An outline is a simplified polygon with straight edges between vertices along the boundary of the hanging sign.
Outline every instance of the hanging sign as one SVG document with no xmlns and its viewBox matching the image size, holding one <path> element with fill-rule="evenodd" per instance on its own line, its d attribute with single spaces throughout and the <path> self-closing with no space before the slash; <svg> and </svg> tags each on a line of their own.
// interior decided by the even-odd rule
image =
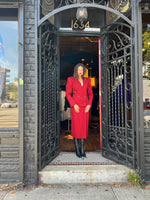
<svg viewBox="0 0 150 200">
<path fill-rule="evenodd" d="M 71 28 L 77 30 L 82 30 L 86 28 L 90 28 L 90 22 L 88 21 L 82 23 L 82 24 L 77 20 L 71 20 Z"/>
</svg>

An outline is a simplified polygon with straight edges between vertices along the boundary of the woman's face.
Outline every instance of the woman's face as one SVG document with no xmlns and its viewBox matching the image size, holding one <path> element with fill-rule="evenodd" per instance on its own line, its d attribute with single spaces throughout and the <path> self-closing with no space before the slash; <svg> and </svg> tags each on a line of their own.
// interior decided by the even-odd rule
<svg viewBox="0 0 150 200">
<path fill-rule="evenodd" d="M 83 68 L 84 67 L 80 66 L 78 68 L 78 76 L 82 76 L 83 74 Z"/>
</svg>

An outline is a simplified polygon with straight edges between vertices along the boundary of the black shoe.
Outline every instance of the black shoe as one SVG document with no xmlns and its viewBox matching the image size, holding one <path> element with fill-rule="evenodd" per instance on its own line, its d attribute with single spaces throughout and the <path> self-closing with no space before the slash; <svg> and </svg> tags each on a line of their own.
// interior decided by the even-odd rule
<svg viewBox="0 0 150 200">
<path fill-rule="evenodd" d="M 80 146 L 80 151 L 81 157 L 86 157 L 86 155 L 84 151 L 84 145 L 85 139 L 81 139 Z"/>
<path fill-rule="evenodd" d="M 76 155 L 77 157 L 81 158 L 81 156 L 79 148 L 79 140 L 76 138 L 74 138 L 75 147 Z"/>
</svg>

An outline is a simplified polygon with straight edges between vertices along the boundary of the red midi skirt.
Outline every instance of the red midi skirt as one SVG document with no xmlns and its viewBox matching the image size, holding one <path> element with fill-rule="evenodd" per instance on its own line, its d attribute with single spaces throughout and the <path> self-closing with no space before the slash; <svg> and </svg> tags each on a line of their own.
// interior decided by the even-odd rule
<svg viewBox="0 0 150 200">
<path fill-rule="evenodd" d="M 86 139 L 88 135 L 89 117 L 89 112 L 85 113 L 85 107 L 80 107 L 79 113 L 75 112 L 74 107 L 72 107 L 71 110 L 71 135 L 75 138 L 82 139 Z"/>
</svg>

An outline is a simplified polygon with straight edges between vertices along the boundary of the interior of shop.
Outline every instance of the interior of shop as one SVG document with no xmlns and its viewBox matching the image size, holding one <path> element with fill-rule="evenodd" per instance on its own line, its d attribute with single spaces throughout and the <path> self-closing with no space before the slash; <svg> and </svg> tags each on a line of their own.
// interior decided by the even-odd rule
<svg viewBox="0 0 150 200">
<path fill-rule="evenodd" d="M 60 91 L 61 89 L 60 96 L 61 100 L 60 101 L 60 151 L 74 151 L 75 150 L 73 139 L 71 135 L 71 124 L 70 107 L 68 102 L 65 96 L 66 90 L 66 86 L 67 78 L 73 75 L 73 71 L 76 64 L 81 63 L 85 64 L 86 70 L 86 74 L 85 76 L 91 79 L 91 83 L 93 91 L 93 100 L 92 107 L 90 111 L 89 124 L 89 132 L 88 137 L 85 142 L 85 151 L 96 151 L 100 150 L 100 143 L 99 108 L 99 79 L 98 44 L 98 37 L 69 37 L 61 36 L 60 39 Z"/>
</svg>

